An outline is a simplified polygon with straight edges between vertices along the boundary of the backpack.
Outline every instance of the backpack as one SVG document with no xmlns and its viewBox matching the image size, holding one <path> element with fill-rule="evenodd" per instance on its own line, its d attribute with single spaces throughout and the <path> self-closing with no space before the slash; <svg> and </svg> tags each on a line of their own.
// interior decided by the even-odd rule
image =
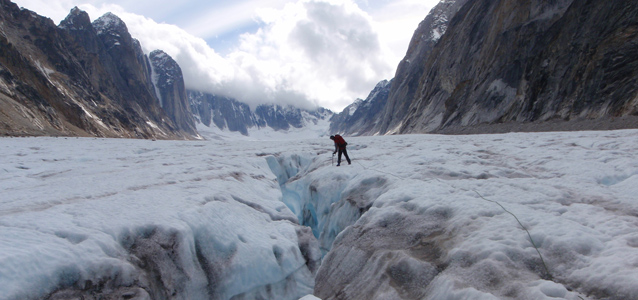
<svg viewBox="0 0 638 300">
<path fill-rule="evenodd" d="M 348 144 L 347 143 L 340 135 L 335 135 L 334 138 L 335 143 L 340 147 L 344 147 Z"/>
</svg>

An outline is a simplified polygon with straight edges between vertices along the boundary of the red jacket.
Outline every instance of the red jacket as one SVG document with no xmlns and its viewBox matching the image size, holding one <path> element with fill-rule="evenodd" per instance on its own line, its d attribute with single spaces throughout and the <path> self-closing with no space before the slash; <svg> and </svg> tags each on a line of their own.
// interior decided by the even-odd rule
<svg viewBox="0 0 638 300">
<path fill-rule="evenodd" d="M 345 149 L 347 142 L 339 135 L 335 135 L 334 138 L 335 148 Z"/>
</svg>

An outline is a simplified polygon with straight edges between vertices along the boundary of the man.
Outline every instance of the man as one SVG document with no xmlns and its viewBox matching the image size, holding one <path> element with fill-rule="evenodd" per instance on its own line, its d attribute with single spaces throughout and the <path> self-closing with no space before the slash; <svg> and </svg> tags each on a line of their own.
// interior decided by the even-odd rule
<svg viewBox="0 0 638 300">
<path fill-rule="evenodd" d="M 341 159 L 342 153 L 345 155 L 346 161 L 347 159 L 349 166 L 351 163 L 351 161 L 348 156 L 346 148 L 347 142 L 339 135 L 333 135 L 335 136 L 330 136 L 330 139 L 334 141 L 335 146 L 335 150 L 333 153 L 333 155 L 337 153 L 338 151 L 338 161 L 337 166 L 340 166 Z"/>
</svg>

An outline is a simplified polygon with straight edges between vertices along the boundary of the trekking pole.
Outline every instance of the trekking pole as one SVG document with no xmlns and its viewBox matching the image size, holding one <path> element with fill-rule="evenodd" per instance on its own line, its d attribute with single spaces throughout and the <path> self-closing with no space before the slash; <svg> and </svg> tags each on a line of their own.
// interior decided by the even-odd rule
<svg viewBox="0 0 638 300">
<path fill-rule="evenodd" d="M 333 152 L 331 160 L 331 165 L 334 166 L 334 158 L 335 154 Z"/>
</svg>

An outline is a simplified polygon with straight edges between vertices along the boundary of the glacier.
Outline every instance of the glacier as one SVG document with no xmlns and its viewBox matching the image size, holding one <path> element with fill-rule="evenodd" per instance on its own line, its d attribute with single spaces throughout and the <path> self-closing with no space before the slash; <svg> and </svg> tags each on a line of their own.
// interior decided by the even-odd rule
<svg viewBox="0 0 638 300">
<path fill-rule="evenodd" d="M 1 138 L 0 179 L 0 299 L 234 299 L 638 299 L 638 161 L 633 153 L 638 147 L 638 130 L 619 131 L 524 133 L 461 136 L 425 135 L 346 137 L 353 165 L 336 167 L 332 159 L 332 140 L 303 133 L 288 140 L 279 135 L 257 140 L 216 132 L 208 133 L 208 141 L 160 141 L 86 138 Z"/>
</svg>

